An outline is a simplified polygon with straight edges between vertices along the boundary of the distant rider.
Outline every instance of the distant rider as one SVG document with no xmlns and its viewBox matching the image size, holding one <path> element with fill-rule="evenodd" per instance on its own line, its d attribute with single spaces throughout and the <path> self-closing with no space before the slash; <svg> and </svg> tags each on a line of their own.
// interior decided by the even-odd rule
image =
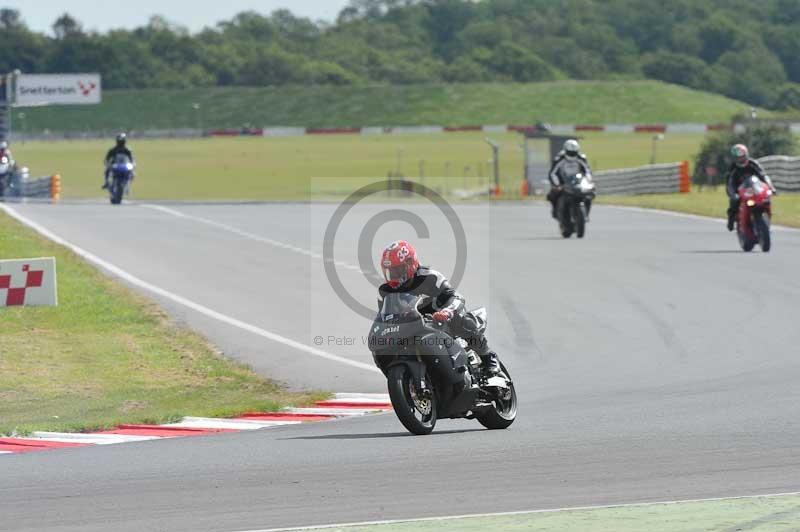
<svg viewBox="0 0 800 532">
<path fill-rule="evenodd" d="M 104 184 L 101 189 L 109 189 L 110 184 L 111 166 L 117 155 L 125 155 L 130 158 L 131 162 L 134 163 L 134 158 L 132 152 L 127 147 L 127 135 L 124 133 L 120 133 L 116 138 L 116 145 L 109 150 L 105 158 L 105 165 Z"/>
<path fill-rule="evenodd" d="M 738 195 L 738 189 L 746 179 L 755 176 L 771 188 L 775 192 L 776 190 L 771 180 L 765 173 L 760 164 L 755 160 L 750 158 L 748 147 L 742 144 L 738 144 L 732 147 L 731 151 L 734 161 L 731 165 L 728 174 L 726 190 L 729 198 L 728 221 L 728 231 L 734 231 L 735 220 L 739 207 L 740 199 Z"/>
<path fill-rule="evenodd" d="M 465 310 L 465 299 L 452 287 L 447 279 L 440 273 L 427 267 L 420 266 L 416 251 L 412 245 L 405 241 L 397 241 L 388 246 L 382 254 L 381 267 L 387 282 L 379 288 L 381 301 L 390 293 L 409 293 L 426 297 L 419 308 L 423 314 L 430 314 L 437 323 L 448 324 L 451 331 L 457 336 L 465 340 L 481 359 L 486 372 L 491 375 L 495 375 L 501 371 L 497 355 L 489 349 L 487 340 L 479 328 L 479 322 L 473 315 Z"/>
<path fill-rule="evenodd" d="M 580 152 L 580 146 L 577 140 L 571 139 L 566 141 L 562 150 L 557 155 L 552 164 L 548 175 L 551 185 L 551 189 L 547 197 L 548 201 L 552 203 L 552 218 L 558 218 L 556 210 L 559 198 L 561 194 L 567 170 L 573 172 L 576 167 L 580 173 L 591 177 L 592 173 L 586 155 Z M 590 212 L 592 201 L 588 198 L 585 203 L 588 217 Z"/>
</svg>

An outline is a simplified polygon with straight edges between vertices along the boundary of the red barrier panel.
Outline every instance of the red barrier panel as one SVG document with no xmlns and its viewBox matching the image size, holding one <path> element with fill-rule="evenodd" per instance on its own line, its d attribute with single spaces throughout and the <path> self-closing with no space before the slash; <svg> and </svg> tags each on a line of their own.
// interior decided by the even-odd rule
<svg viewBox="0 0 800 532">
<path fill-rule="evenodd" d="M 599 125 L 575 125 L 575 132 L 601 132 L 605 131 L 605 126 Z"/>
<path fill-rule="evenodd" d="M 509 132 L 516 132 L 520 133 L 531 132 L 535 131 L 533 126 L 510 125 L 506 127 Z"/>
<path fill-rule="evenodd" d="M 444 132 L 467 132 L 482 131 L 484 126 L 450 126 L 448 127 L 444 127 Z"/>
<path fill-rule="evenodd" d="M 666 125 L 638 125 L 633 128 L 636 133 L 664 133 L 668 130 Z"/>
<path fill-rule="evenodd" d="M 241 136 L 241 130 L 237 129 L 217 129 L 215 130 L 209 130 L 207 135 L 214 137 L 224 137 Z"/>
</svg>

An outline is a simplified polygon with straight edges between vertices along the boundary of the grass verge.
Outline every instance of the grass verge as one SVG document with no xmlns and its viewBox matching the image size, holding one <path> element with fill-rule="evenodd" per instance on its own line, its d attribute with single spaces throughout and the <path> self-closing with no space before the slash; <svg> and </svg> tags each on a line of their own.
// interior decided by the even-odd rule
<svg viewBox="0 0 800 532">
<path fill-rule="evenodd" d="M 330 136 L 285 138 L 220 138 L 188 140 L 131 141 L 137 160 L 137 179 L 132 187 L 135 199 L 182 199 L 301 200 L 336 192 L 347 193 L 367 178 L 379 178 L 393 171 L 417 180 L 423 175 L 425 184 L 445 189 L 474 188 L 491 182 L 491 151 L 484 141 L 487 135 L 499 143 L 501 183 L 504 190 L 518 191 L 523 173 L 524 155 L 520 148 L 521 136 L 516 134 L 451 133 L 439 135 Z M 101 198 L 102 158 L 113 141 L 71 141 L 67 142 L 31 142 L 15 145 L 15 153 L 20 163 L 30 167 L 33 175 L 61 174 L 65 198 Z M 650 162 L 652 135 L 602 133 L 583 135 L 582 144 L 595 170 L 639 166 Z M 692 159 L 704 138 L 703 134 L 671 134 L 658 143 L 658 162 L 670 162 Z M 549 151 L 544 141 L 531 145 L 541 156 L 542 164 L 548 165 Z"/>
<path fill-rule="evenodd" d="M 627 196 L 602 196 L 598 199 L 598 203 L 632 206 L 673 211 L 721 218 L 725 218 L 728 205 L 728 200 L 725 191 L 721 188 L 716 190 L 695 191 L 689 194 L 670 194 Z M 774 199 L 773 208 L 773 223 L 795 227 L 800 227 L 800 194 L 781 194 Z"/>
<path fill-rule="evenodd" d="M 292 404 L 307 403 L 325 396 L 321 393 L 290 393 L 276 383 L 264 380 L 249 369 L 221 357 L 198 335 L 171 324 L 164 313 L 153 304 L 99 273 L 70 252 L 48 241 L 0 212 L 0 259 L 56 256 L 59 277 L 59 308 L 5 308 L 0 312 L 0 434 L 23 433 L 34 430 L 77 431 L 115 426 L 122 423 L 155 423 L 174 420 L 186 415 L 203 416 L 226 416 L 253 410 L 270 411 Z"/>
</svg>

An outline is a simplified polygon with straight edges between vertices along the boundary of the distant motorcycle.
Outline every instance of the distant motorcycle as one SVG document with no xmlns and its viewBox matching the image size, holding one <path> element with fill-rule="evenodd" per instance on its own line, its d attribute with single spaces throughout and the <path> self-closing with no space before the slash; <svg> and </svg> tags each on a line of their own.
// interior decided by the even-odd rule
<svg viewBox="0 0 800 532">
<path fill-rule="evenodd" d="M 8 190 L 12 186 L 15 164 L 6 156 L 2 156 L 0 159 L 0 198 L 6 197 Z"/>
<path fill-rule="evenodd" d="M 392 293 L 385 297 L 382 308 L 373 324 L 369 337 L 369 345 L 376 364 L 387 378 L 389 395 L 397 417 L 408 431 L 417 435 L 431 434 L 439 418 L 458 418 L 475 419 L 485 427 L 491 429 L 506 429 L 515 421 L 517 410 L 517 398 L 514 385 L 505 366 L 501 364 L 501 371 L 496 377 L 485 374 L 479 357 L 465 342 L 448 334 L 446 325 L 436 323 L 431 316 L 422 314 L 418 309 L 422 297 L 407 293 Z M 473 312 L 482 328 L 486 328 L 486 310 L 480 309 Z"/>
<path fill-rule="evenodd" d="M 576 173 L 567 176 L 562 187 L 562 192 L 559 198 L 556 210 L 561 233 L 564 238 L 570 238 L 574 232 L 578 238 L 584 238 L 588 219 L 587 202 L 593 200 L 596 195 L 596 187 L 590 176 L 582 173 Z"/>
<path fill-rule="evenodd" d="M 110 166 L 112 181 L 109 187 L 110 200 L 112 204 L 117 205 L 121 203 L 124 196 L 129 193 L 129 187 L 134 175 L 135 166 L 131 159 L 126 154 L 117 154 Z"/>
<path fill-rule="evenodd" d="M 772 212 L 771 200 L 774 193 L 772 188 L 756 177 L 752 176 L 744 181 L 738 190 L 740 202 L 737 220 L 737 235 L 741 248 L 746 252 L 751 252 L 758 243 L 763 252 L 769 252 L 771 248 L 771 233 L 770 229 Z"/>
</svg>

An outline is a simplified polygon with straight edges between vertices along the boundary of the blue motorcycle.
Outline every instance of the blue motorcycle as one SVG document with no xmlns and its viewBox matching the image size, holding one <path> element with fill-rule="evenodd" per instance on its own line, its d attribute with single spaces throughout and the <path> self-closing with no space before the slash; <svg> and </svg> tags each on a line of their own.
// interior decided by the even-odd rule
<svg viewBox="0 0 800 532">
<path fill-rule="evenodd" d="M 111 204 L 117 205 L 121 204 L 123 197 L 129 193 L 130 184 L 133 179 L 135 166 L 131 159 L 127 155 L 119 154 L 114 159 L 110 167 L 112 181 L 110 185 L 109 190 Z"/>
</svg>

